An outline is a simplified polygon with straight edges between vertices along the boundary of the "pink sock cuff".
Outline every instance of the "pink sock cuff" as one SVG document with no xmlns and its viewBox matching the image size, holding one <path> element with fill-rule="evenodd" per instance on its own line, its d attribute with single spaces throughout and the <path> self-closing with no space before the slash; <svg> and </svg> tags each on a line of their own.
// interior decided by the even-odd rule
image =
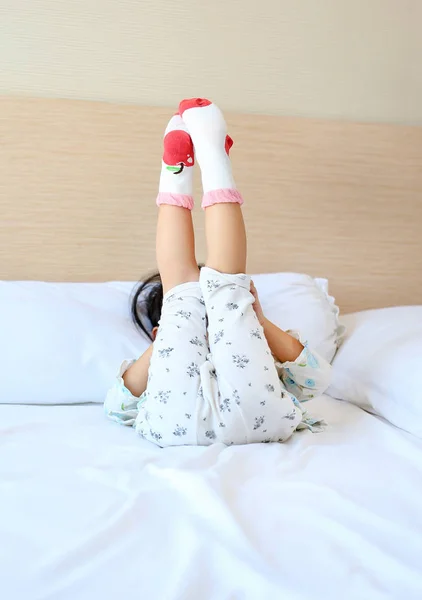
<svg viewBox="0 0 422 600">
<path fill-rule="evenodd" d="M 222 203 L 237 203 L 240 205 L 242 205 L 244 201 L 240 193 L 235 189 L 217 189 L 205 193 L 203 197 L 202 204 L 202 208 L 206 208 L 215 204 Z"/>
<path fill-rule="evenodd" d="M 159 192 L 157 196 L 156 204 L 159 206 L 164 204 L 169 205 L 181 207 L 192 210 L 194 205 L 194 200 L 192 196 L 188 195 L 171 193 L 167 192 Z"/>
</svg>

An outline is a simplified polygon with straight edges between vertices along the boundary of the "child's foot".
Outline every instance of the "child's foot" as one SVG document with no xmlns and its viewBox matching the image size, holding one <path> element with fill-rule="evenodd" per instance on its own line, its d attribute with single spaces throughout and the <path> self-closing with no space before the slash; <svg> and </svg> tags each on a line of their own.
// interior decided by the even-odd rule
<svg viewBox="0 0 422 600">
<path fill-rule="evenodd" d="M 236 188 L 232 173 L 230 160 L 228 154 L 233 142 L 227 134 L 227 127 L 221 110 L 207 99 L 195 98 L 182 101 L 179 106 L 179 112 L 185 123 L 193 141 L 197 158 L 201 168 L 204 193 L 202 207 L 206 207 L 218 203 L 234 202 L 242 204 L 243 200 Z"/>
<path fill-rule="evenodd" d="M 194 150 L 192 140 L 180 115 L 176 114 L 170 120 L 165 131 L 164 138 L 164 147 L 157 205 L 166 204 L 183 207 L 191 210 L 193 206 L 192 186 L 194 158 Z"/>
</svg>

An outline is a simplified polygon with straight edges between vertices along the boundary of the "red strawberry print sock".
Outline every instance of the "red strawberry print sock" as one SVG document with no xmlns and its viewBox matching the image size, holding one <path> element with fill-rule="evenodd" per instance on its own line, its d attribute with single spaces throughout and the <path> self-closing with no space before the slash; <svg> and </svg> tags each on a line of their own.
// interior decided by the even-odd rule
<svg viewBox="0 0 422 600">
<path fill-rule="evenodd" d="M 227 134 L 227 126 L 221 110 L 213 103 L 206 99 L 195 98 L 181 101 L 179 108 L 179 112 L 191 136 L 195 149 L 196 156 L 201 169 L 204 195 L 202 203 L 203 208 L 219 203 L 236 203 L 243 204 L 243 199 L 236 187 L 232 174 L 231 163 L 228 155 L 233 142 Z"/>
<path fill-rule="evenodd" d="M 168 204 L 185 208 L 192 210 L 194 203 L 192 193 L 192 186 L 194 159 L 194 150 L 192 140 L 180 115 L 176 114 L 170 120 L 165 131 L 164 138 L 164 150 L 163 154 L 158 196 L 157 197 L 157 205 Z"/>
</svg>

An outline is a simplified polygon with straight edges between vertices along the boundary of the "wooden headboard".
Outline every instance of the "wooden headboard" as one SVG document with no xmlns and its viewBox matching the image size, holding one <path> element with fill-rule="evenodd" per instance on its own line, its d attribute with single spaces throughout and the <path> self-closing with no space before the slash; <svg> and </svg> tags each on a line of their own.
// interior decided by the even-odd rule
<svg viewBox="0 0 422 600">
<path fill-rule="evenodd" d="M 237 183 L 245 198 L 245 214 L 249 230 L 249 272 L 298 271 L 328 278 L 342 311 L 422 302 L 422 128 L 237 114 L 226 115 L 235 144 L 231 154 Z M 70 281 L 136 280 L 154 267 L 155 201 L 159 172 L 163 129 L 173 110 L 92 102 L 2 97 L 0 103 L 0 279 L 28 279 Z M 195 209 L 199 261 L 204 259 L 203 220 L 200 208 Z M 196 198 L 200 207 L 199 177 L 197 173 Z"/>
</svg>

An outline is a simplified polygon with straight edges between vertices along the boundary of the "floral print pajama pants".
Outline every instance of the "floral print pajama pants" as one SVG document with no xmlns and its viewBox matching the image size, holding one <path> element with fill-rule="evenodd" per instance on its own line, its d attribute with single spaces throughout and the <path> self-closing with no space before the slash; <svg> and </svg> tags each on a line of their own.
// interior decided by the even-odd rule
<svg viewBox="0 0 422 600">
<path fill-rule="evenodd" d="M 182 284 L 171 290 L 164 299 L 161 319 L 152 355 L 147 388 L 134 424 L 137 431 L 142 437 L 161 446 L 186 445 L 208 445 L 219 441 L 228 445 L 258 442 L 286 441 L 302 421 L 302 410 L 282 385 L 269 347 L 252 305 L 254 300 L 250 290 L 250 276 L 225 274 L 203 267 L 200 274 L 200 281 Z"/>
</svg>

